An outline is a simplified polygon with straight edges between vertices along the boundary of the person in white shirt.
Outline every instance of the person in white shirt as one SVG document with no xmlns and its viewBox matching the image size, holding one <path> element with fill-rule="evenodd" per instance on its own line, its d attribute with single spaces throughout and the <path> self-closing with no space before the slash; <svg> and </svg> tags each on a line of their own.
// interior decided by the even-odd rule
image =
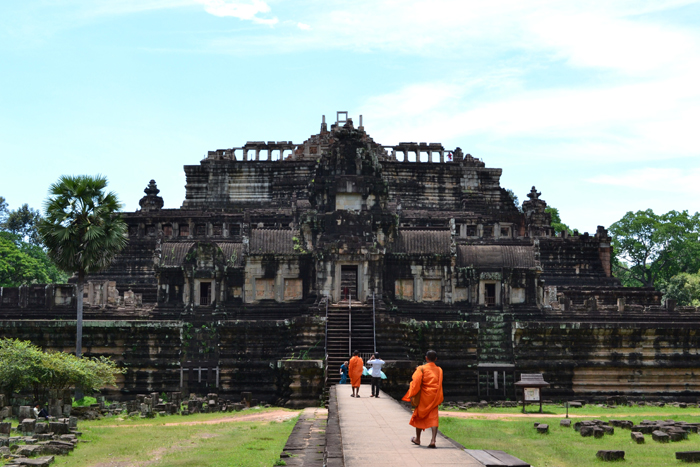
<svg viewBox="0 0 700 467">
<path fill-rule="evenodd" d="M 374 397 L 379 398 L 379 394 L 381 383 L 381 378 L 382 366 L 386 363 L 379 358 L 379 353 L 375 352 L 373 356 L 369 359 L 367 363 L 371 365 L 370 373 L 372 380 L 371 386 L 372 394 L 370 397 Z"/>
</svg>

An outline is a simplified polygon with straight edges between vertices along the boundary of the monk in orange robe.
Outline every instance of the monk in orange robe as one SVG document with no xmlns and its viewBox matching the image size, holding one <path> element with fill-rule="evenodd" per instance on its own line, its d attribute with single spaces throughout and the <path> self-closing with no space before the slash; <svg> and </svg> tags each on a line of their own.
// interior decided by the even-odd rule
<svg viewBox="0 0 700 467">
<path fill-rule="evenodd" d="M 352 392 L 351 397 L 360 397 L 359 392 L 361 381 L 361 377 L 363 373 L 364 363 L 357 350 L 355 350 L 352 357 L 349 362 L 348 369 L 349 376 L 351 380 Z"/>
<path fill-rule="evenodd" d="M 443 373 L 441 368 L 434 364 L 437 359 L 437 355 L 435 351 L 429 350 L 425 356 L 426 364 L 418 367 L 413 375 L 409 390 L 402 400 L 410 402 L 412 397 L 420 393 L 420 401 L 411 418 L 409 424 L 416 428 L 416 436 L 410 440 L 413 444 L 420 445 L 420 439 L 422 431 L 428 428 L 432 429 L 432 439 L 427 448 L 436 448 L 436 438 L 439 424 L 438 415 L 438 407 L 444 400 L 442 384 L 443 382 Z"/>
</svg>

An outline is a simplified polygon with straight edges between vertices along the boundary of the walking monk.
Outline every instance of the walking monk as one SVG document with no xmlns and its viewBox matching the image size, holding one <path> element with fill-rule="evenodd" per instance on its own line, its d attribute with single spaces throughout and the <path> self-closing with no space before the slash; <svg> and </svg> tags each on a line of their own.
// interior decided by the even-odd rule
<svg viewBox="0 0 700 467">
<path fill-rule="evenodd" d="M 420 394 L 420 400 L 410 420 L 409 425 L 416 427 L 416 436 L 410 439 L 413 444 L 420 445 L 420 439 L 422 431 L 428 428 L 432 429 L 432 438 L 428 448 L 436 448 L 436 438 L 439 424 L 438 417 L 438 407 L 444 400 L 442 387 L 443 379 L 443 373 L 441 368 L 435 365 L 437 358 L 437 353 L 430 349 L 426 354 L 425 358 L 427 363 L 417 368 L 413 375 L 409 390 L 402 400 L 410 402 L 412 397 Z"/>
<path fill-rule="evenodd" d="M 361 381 L 361 377 L 363 373 L 364 363 L 357 350 L 355 350 L 352 357 L 349 362 L 349 369 L 348 373 L 351 380 L 352 392 L 351 397 L 360 397 L 359 392 Z"/>
</svg>

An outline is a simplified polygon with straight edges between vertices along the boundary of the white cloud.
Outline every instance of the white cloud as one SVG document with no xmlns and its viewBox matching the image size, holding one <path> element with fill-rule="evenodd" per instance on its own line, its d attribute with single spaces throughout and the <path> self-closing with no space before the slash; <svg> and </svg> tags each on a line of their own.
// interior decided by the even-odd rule
<svg viewBox="0 0 700 467">
<path fill-rule="evenodd" d="M 297 25 L 298 28 L 302 30 L 310 30 L 311 28 L 311 26 L 307 24 L 300 22 L 298 22 Z"/>
<path fill-rule="evenodd" d="M 268 19 L 258 17 L 258 13 L 268 13 L 270 9 L 269 5 L 261 0 L 249 0 L 245 1 L 229 0 L 195 0 L 196 2 L 205 6 L 205 11 L 213 15 L 221 17 L 235 17 L 244 20 L 250 20 L 256 23 L 262 24 L 273 25 L 279 21 L 276 17 Z"/>
</svg>

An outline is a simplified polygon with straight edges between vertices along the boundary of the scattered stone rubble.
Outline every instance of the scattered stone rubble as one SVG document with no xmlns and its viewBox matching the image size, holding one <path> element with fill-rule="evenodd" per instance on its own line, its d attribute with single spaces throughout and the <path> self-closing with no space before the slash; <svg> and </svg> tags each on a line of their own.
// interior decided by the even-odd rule
<svg viewBox="0 0 700 467">
<path fill-rule="evenodd" d="M 75 447 L 81 434 L 77 428 L 77 417 L 73 416 L 67 418 L 61 418 L 49 417 L 49 420 L 37 420 L 33 418 L 20 419 L 18 426 L 11 428 L 10 422 L 0 422 L 0 457 L 7 459 L 6 466 L 21 465 L 47 466 L 53 461 L 55 455 L 64 455 L 70 453 Z M 19 412 L 23 415 L 31 411 L 31 406 L 21 406 Z"/>
<path fill-rule="evenodd" d="M 7 459 L 6 466 L 47 466 L 53 462 L 55 455 L 64 455 L 70 453 L 78 443 L 78 438 L 81 434 L 76 427 L 79 419 L 93 420 L 106 416 L 113 416 L 127 414 L 134 417 L 149 418 L 168 415 L 240 411 L 258 405 L 258 401 L 252 398 L 252 392 L 241 392 L 241 402 L 220 399 L 218 394 L 212 392 L 203 398 L 191 393 L 188 400 L 183 400 L 181 392 L 172 392 L 167 395 L 167 401 L 161 398 L 157 392 L 147 395 L 138 395 L 132 401 L 106 403 L 103 397 L 98 403 L 85 407 L 74 407 L 72 416 L 59 418 L 51 416 L 46 420 L 34 419 L 32 406 L 21 406 L 17 407 L 7 406 L 0 408 L 0 459 Z M 14 411 L 18 416 L 19 424 L 13 428 L 10 421 L 2 421 L 10 417 Z M 0 404 L 5 402 L 4 396 L 0 394 Z"/>
<path fill-rule="evenodd" d="M 602 438 L 606 435 L 613 435 L 615 427 L 622 429 L 631 429 L 631 439 L 638 444 L 645 444 L 645 434 L 651 434 L 653 440 L 662 443 L 675 442 L 687 439 L 690 433 L 698 433 L 699 423 L 691 423 L 683 421 L 669 420 L 644 420 L 640 423 L 635 425 L 632 421 L 612 419 L 607 422 L 598 419 L 578 421 L 573 424 L 574 430 L 584 437 Z M 625 451 L 616 451 L 602 450 L 597 452 L 597 457 L 604 461 L 624 460 Z M 676 452 L 676 458 L 688 462 L 700 462 L 700 451 Z M 549 425 L 535 422 L 534 426 L 539 433 L 549 433 Z M 562 419 L 559 426 L 567 428 L 571 426 L 571 419 Z"/>
</svg>

